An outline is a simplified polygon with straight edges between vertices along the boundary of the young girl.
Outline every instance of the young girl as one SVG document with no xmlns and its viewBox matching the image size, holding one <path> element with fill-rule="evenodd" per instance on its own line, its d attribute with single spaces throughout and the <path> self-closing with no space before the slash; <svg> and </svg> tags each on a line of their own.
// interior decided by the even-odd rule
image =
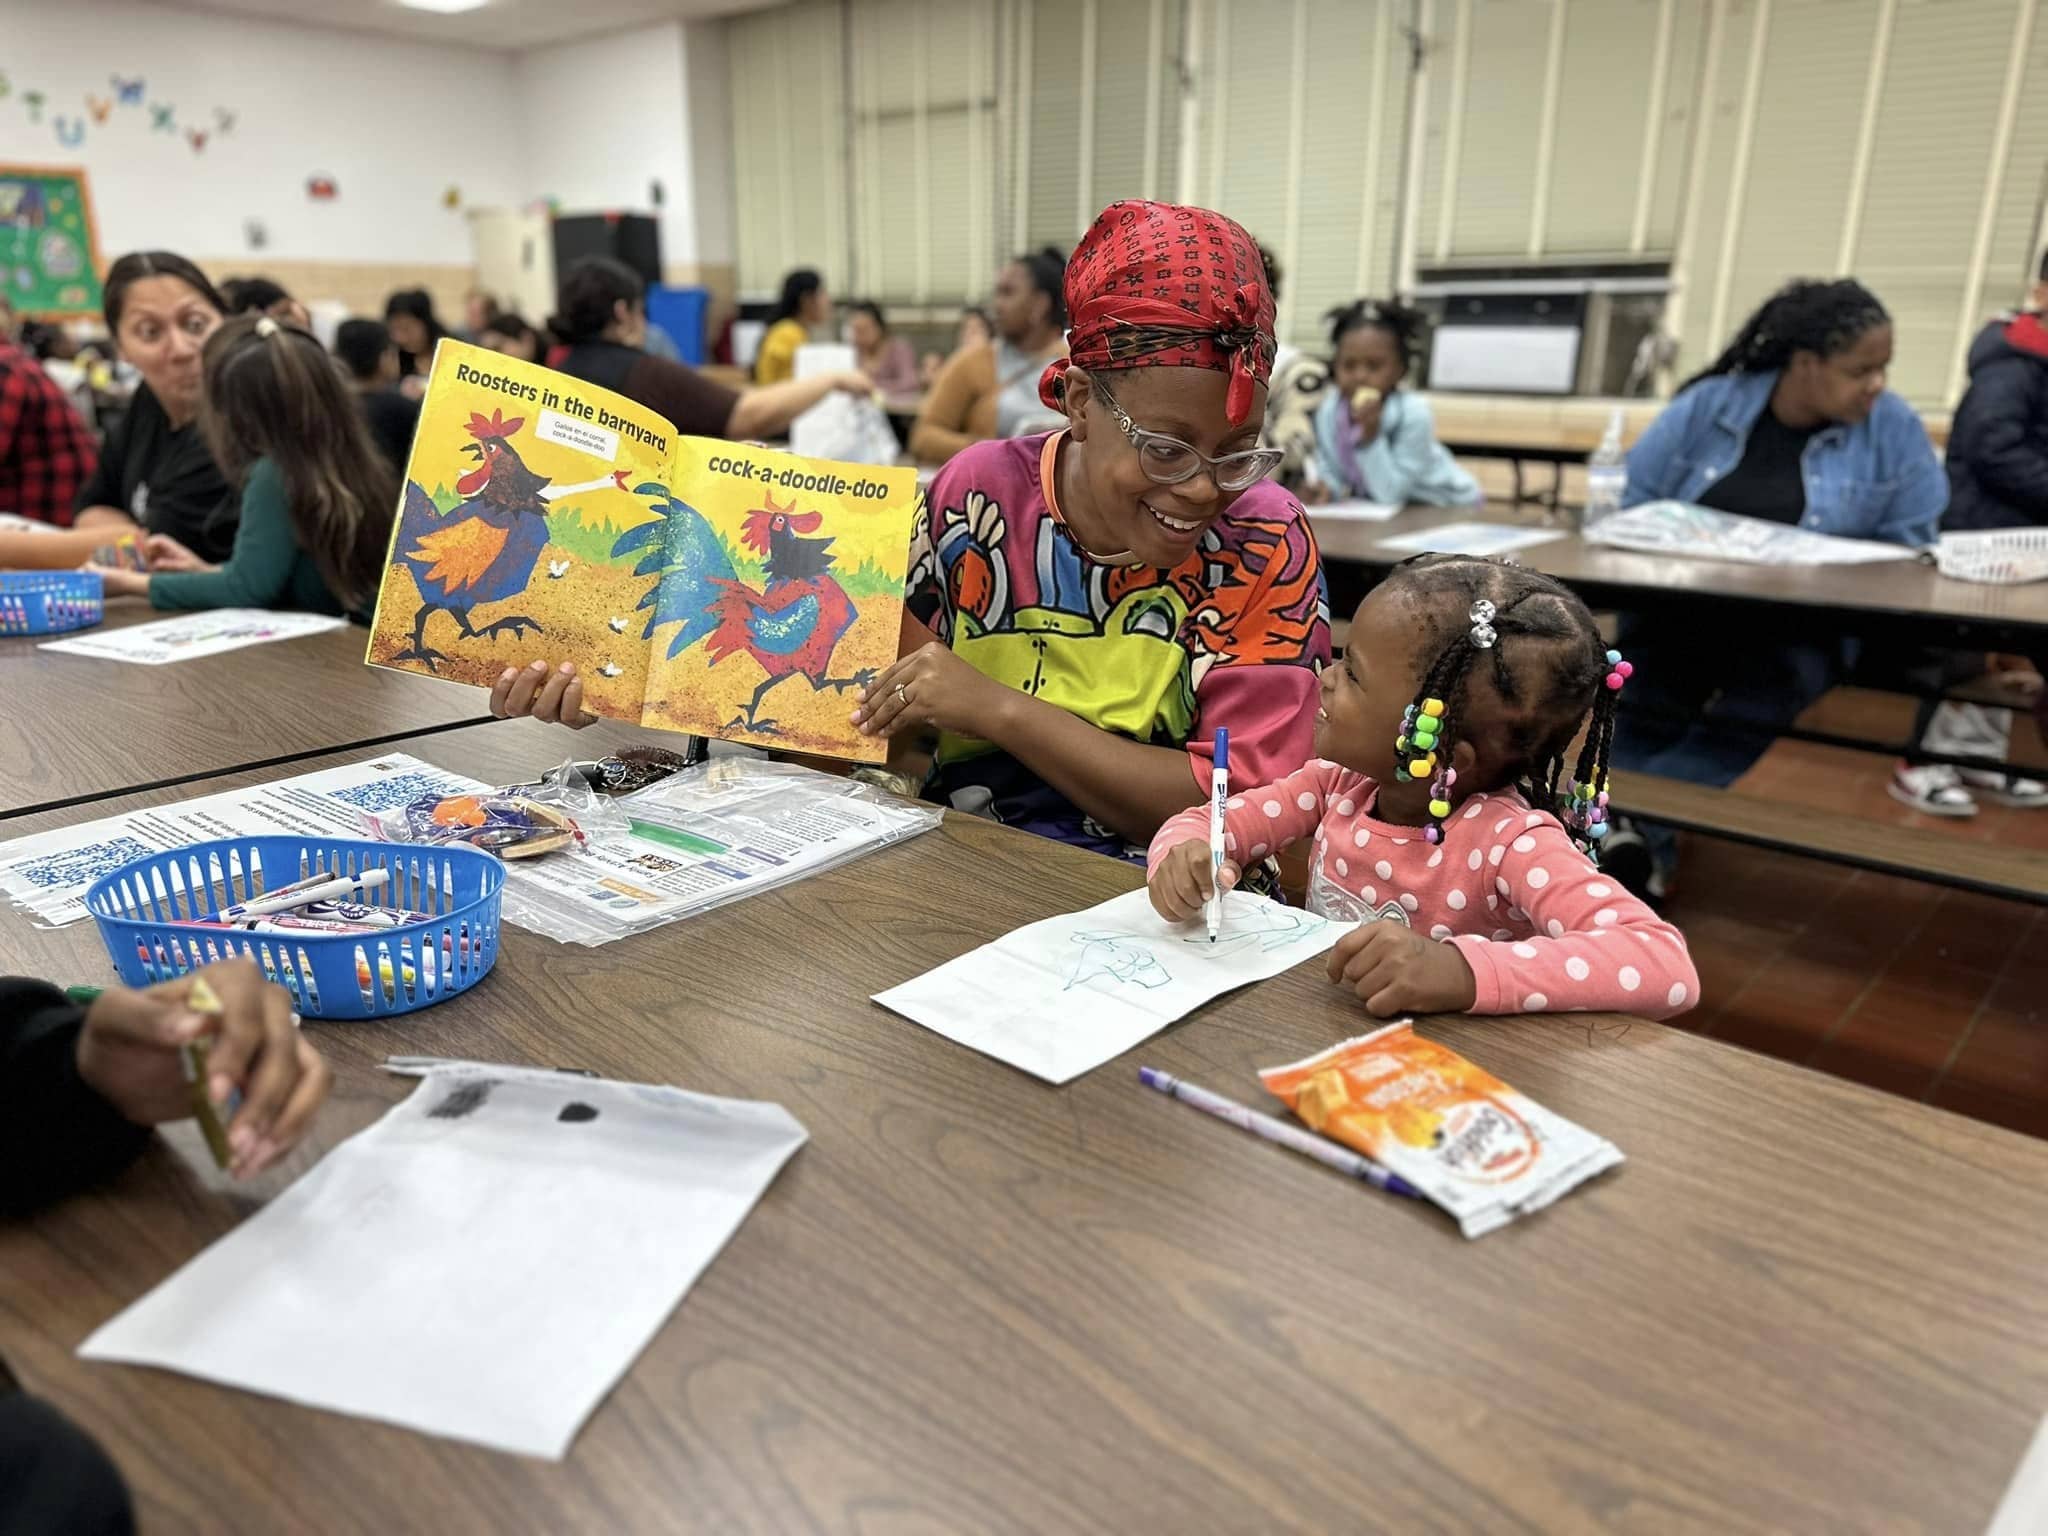
<svg viewBox="0 0 2048 1536">
<path fill-rule="evenodd" d="M 244 316 L 224 322 L 207 341 L 203 356 L 202 430 L 222 471 L 241 487 L 241 518 L 227 562 L 208 567 L 176 540 L 157 534 L 145 543 L 151 574 L 101 569 L 108 595 L 145 595 L 162 610 L 231 607 L 294 609 L 362 618 L 375 602 L 397 496 L 396 474 L 374 443 L 341 375 L 313 335 L 265 316 Z"/>
<path fill-rule="evenodd" d="M 1460 556 L 1423 556 L 1396 569 L 1357 609 L 1342 662 L 1323 672 L 1314 761 L 1276 783 L 1228 798 L 1223 886 L 1236 885 L 1241 867 L 1313 833 L 1307 905 L 1324 916 L 1359 923 L 1330 953 L 1329 976 L 1358 993 L 1371 1013 L 1613 1010 L 1663 1019 L 1694 1005 L 1700 984 L 1680 933 L 1598 872 L 1588 856 L 1606 832 L 1605 789 L 1618 692 L 1633 668 L 1605 646 L 1584 603 L 1553 580 L 1521 568 Z M 1150 844 L 1150 894 L 1156 910 L 1174 922 L 1199 916 L 1211 886 L 1206 807 L 1170 819 Z M 1563 760 L 1590 709 L 1586 740 L 1568 779 Z"/>
<path fill-rule="evenodd" d="M 1478 485 L 1436 440 L 1432 417 L 1426 402 L 1401 388 L 1424 325 L 1420 313 L 1393 303 L 1363 300 L 1329 313 L 1332 358 L 1330 391 L 1316 411 L 1314 467 L 1322 487 L 1307 498 L 1314 502 L 1339 497 L 1364 498 L 1387 504 L 1474 506 L 1481 501 Z"/>
</svg>

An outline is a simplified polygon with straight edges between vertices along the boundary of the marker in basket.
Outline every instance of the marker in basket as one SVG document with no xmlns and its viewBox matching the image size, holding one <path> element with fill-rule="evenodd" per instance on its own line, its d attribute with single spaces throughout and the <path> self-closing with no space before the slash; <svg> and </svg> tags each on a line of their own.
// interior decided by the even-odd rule
<svg viewBox="0 0 2048 1536">
<path fill-rule="evenodd" d="M 1213 944 L 1219 935 L 1223 901 L 1221 878 L 1225 847 L 1224 813 L 1228 792 L 1228 729 L 1220 726 L 1215 733 L 1213 755 L 1209 829 L 1212 884 L 1211 894 L 1204 907 L 1208 939 Z"/>
<path fill-rule="evenodd" d="M 1382 1190 L 1416 1200 L 1424 1197 L 1418 1189 L 1365 1156 L 1301 1128 L 1255 1110 L 1157 1069 L 1140 1067 L 1140 1082 L 1268 1141 L 1297 1152 L 1339 1172 L 1368 1183 Z"/>
<path fill-rule="evenodd" d="M 388 870 L 368 870 L 357 876 L 339 876 L 310 884 L 302 882 L 281 892 L 232 905 L 213 914 L 209 922 L 234 922 L 294 910 L 318 902 L 335 900 L 359 891 L 372 891 L 388 883 L 390 877 Z"/>
</svg>

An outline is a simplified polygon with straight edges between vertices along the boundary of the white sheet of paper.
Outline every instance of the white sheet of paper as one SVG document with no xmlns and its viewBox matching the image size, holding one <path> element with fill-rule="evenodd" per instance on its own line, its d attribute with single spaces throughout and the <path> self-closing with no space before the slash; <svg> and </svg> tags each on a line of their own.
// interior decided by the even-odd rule
<svg viewBox="0 0 2048 1536">
<path fill-rule="evenodd" d="M 39 649 L 146 665 L 161 665 L 346 627 L 344 618 L 295 612 L 273 612 L 249 609 L 221 609 L 188 614 L 123 629 L 98 631 L 42 644 Z"/>
<path fill-rule="evenodd" d="M 1517 527 L 1473 521 L 1446 524 L 1430 529 L 1381 540 L 1377 546 L 1382 550 L 1411 554 L 1433 552 L 1489 557 L 1553 541 L 1565 536 L 1561 530 Z"/>
<path fill-rule="evenodd" d="M 82 1357 L 164 1367 L 212 1381 L 521 1454 L 560 1460 L 584 1422 L 748 1214 L 807 1132 L 783 1107 L 531 1069 L 463 1064 L 434 1068 L 410 1098 L 326 1157 L 310 1174 L 84 1341 Z"/>
<path fill-rule="evenodd" d="M 1058 1085 L 1117 1057 L 1220 993 L 1270 977 L 1330 949 L 1348 926 L 1244 892 L 1227 892 L 1220 938 L 1212 946 L 1201 919 L 1171 925 L 1155 913 L 1141 888 L 1083 910 L 1027 925 L 898 986 L 874 995 L 873 1000 L 942 1035 Z"/>
<path fill-rule="evenodd" d="M 1337 523 L 1378 523 L 1390 521 L 1404 509 L 1401 504 L 1387 504 L 1361 499 L 1350 499 L 1330 502 L 1310 509 L 1311 523 L 1326 521 Z"/>
<path fill-rule="evenodd" d="M 392 753 L 361 762 L 60 828 L 0 843 L 0 894 L 47 926 L 62 926 L 90 916 L 82 900 L 92 883 L 139 858 L 196 842 L 247 835 L 363 836 L 363 816 L 403 806 L 425 795 L 467 793 L 486 787 L 402 753 Z M 296 868 L 287 876 L 270 871 L 268 884 L 299 876 Z"/>
<path fill-rule="evenodd" d="M 2018 1469 L 1986 1532 L 1986 1536 L 2039 1536 L 2048 1531 L 2048 1417 L 2044 1417 L 2021 1461 Z"/>
<path fill-rule="evenodd" d="M 1586 541 L 1634 551 L 1756 564 L 1791 566 L 1876 563 L 1915 559 L 1919 551 L 1901 544 L 1828 535 L 1790 525 L 1662 499 L 1614 513 L 1585 532 Z"/>
</svg>

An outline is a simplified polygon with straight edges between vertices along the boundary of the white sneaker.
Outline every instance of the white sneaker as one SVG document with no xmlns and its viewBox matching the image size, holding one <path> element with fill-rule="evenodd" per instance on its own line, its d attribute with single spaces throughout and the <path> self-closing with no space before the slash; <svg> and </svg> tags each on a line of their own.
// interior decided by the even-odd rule
<svg viewBox="0 0 2048 1536">
<path fill-rule="evenodd" d="M 1901 762 L 1896 768 L 1887 789 L 1894 799 L 1926 814 L 1957 818 L 1966 818 L 1978 815 L 1979 808 L 1969 789 L 1965 788 L 1959 771 L 1950 765 L 1932 764 L 1914 767 Z"/>
<path fill-rule="evenodd" d="M 1958 777 L 1970 791 L 2003 806 L 2022 809 L 2048 807 L 2048 783 L 1986 770 L 1958 770 Z"/>
</svg>

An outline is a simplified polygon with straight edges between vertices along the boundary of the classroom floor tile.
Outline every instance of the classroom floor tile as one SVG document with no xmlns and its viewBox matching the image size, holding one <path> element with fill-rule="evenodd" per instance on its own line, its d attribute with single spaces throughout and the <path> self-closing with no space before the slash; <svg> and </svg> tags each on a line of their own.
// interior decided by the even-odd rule
<svg viewBox="0 0 2048 1536">
<path fill-rule="evenodd" d="M 1682 873 L 1666 912 L 1686 933 L 1702 982 L 1702 1005 L 1678 1023 L 1698 1033 L 2034 1135 L 2048 1132 L 2048 909 L 1689 836 L 1682 840 Z M 2048 813 L 1989 806 L 1969 821 L 1927 817 L 1889 798 L 1890 760 L 1875 754 L 1788 740 L 1775 745 L 1738 786 L 1747 794 L 1861 816 L 1883 824 L 1927 828 L 1961 840 L 2048 849 Z M 1870 736 L 1903 735 L 1911 713 L 1891 697 L 1844 689 L 1828 696 L 1802 722 L 1815 728 Z M 2048 765 L 2048 752 L 2032 720 L 2021 716 L 2014 731 L 2014 760 Z"/>
</svg>

